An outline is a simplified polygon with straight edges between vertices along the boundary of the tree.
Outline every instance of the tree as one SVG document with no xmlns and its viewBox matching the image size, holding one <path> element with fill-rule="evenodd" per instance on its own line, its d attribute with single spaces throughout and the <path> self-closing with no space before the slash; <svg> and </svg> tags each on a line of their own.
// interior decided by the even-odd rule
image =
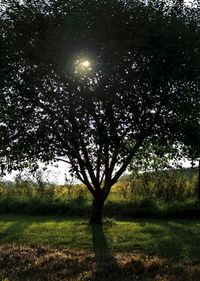
<svg viewBox="0 0 200 281">
<path fill-rule="evenodd" d="M 200 205 L 200 113 L 199 111 L 195 113 L 195 110 L 196 109 L 194 109 L 191 114 L 193 115 L 195 114 L 195 119 L 191 118 L 190 122 L 182 122 L 181 132 L 180 137 L 180 141 L 177 150 L 182 155 L 191 161 L 192 166 L 194 167 L 194 163 L 198 161 L 198 175 L 197 196 L 197 204 Z"/>
<path fill-rule="evenodd" d="M 200 34 L 198 6 L 187 8 L 178 1 L 149 1 L 147 6 L 146 1 L 96 0 L 69 1 L 59 0 L 18 1 L 6 1 L 1 13 L 1 91 L 0 102 L 1 106 L 0 129 L 5 140 L 1 147 L 2 166 L 9 170 L 18 167 L 26 161 L 54 161 L 60 159 L 69 163 L 72 171 L 76 176 L 89 190 L 93 197 L 93 207 L 91 223 L 100 223 L 104 204 L 112 187 L 127 168 L 134 156 L 147 144 L 156 142 L 162 145 L 168 140 L 175 141 L 179 138 L 180 120 L 183 116 L 188 119 L 194 103 L 199 107 Z"/>
</svg>

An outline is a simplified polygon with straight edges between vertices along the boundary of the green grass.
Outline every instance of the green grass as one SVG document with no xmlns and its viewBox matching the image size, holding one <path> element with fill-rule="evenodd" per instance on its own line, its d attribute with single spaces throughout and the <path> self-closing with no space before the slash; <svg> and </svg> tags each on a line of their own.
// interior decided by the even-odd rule
<svg viewBox="0 0 200 281">
<path fill-rule="evenodd" d="M 143 253 L 147 255 L 155 255 L 178 261 L 198 261 L 200 258 L 200 220 L 163 220 L 165 221 L 153 220 L 115 221 L 107 220 L 102 227 L 98 226 L 91 227 L 86 220 L 76 218 L 29 216 L 0 215 L 0 244 L 11 243 L 34 245 L 43 245 L 53 247 L 58 247 L 83 248 L 92 249 L 96 251 L 115 252 L 124 252 Z"/>
</svg>

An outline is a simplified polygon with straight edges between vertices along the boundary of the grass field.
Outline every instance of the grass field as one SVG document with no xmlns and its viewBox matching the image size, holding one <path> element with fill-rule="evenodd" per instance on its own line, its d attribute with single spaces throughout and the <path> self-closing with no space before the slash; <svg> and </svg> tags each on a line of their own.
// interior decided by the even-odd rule
<svg viewBox="0 0 200 281">
<path fill-rule="evenodd" d="M 200 221 L 182 220 L 166 221 L 150 220 L 120 221 L 113 221 L 109 220 L 105 221 L 103 227 L 99 226 L 95 226 L 91 227 L 86 220 L 58 217 L 21 216 L 4 215 L 0 215 L 0 243 L 13 243 L 31 245 L 42 245 L 61 248 L 66 247 L 86 249 L 92 250 L 97 248 L 103 251 L 126 252 L 143 253 L 149 255 L 154 255 L 180 261 L 196 261 L 200 260 Z"/>
<path fill-rule="evenodd" d="M 0 281 L 9 281 L 28 280 L 32 281 L 39 280 L 43 281 L 48 280 L 89 281 L 111 280 L 122 281 L 140 280 L 149 281 L 173 281 L 177 280 L 200 281 L 200 220 L 145 220 L 123 221 L 114 221 L 109 219 L 105 220 L 103 226 L 92 226 L 88 225 L 87 221 L 79 218 L 33 216 L 11 215 L 0 215 Z"/>
</svg>

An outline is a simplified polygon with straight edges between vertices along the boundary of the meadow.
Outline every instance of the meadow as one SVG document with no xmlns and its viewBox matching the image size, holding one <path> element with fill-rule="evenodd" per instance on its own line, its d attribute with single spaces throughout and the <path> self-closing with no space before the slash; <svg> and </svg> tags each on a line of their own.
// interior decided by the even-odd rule
<svg viewBox="0 0 200 281">
<path fill-rule="evenodd" d="M 86 281 L 93 280 L 126 280 L 199 280 L 200 274 L 199 256 L 200 248 L 199 240 L 200 236 L 200 220 L 174 220 L 144 220 L 124 221 L 105 220 L 103 226 L 92 226 L 88 225 L 87 221 L 79 218 L 32 216 L 0 215 L 0 277 L 4 280 L 78 280 Z"/>
<path fill-rule="evenodd" d="M 197 262 L 199 257 L 200 247 L 199 241 L 200 237 L 200 220 L 164 220 L 144 220 L 124 221 L 119 220 L 117 221 L 106 219 L 102 227 L 97 225 L 93 226 L 89 225 L 87 221 L 79 218 L 38 216 L 8 215 L 0 215 L 0 223 L 1 243 L 8 243 L 23 244 L 31 246 L 41 245 L 59 248 L 67 247 L 70 248 L 81 248 L 91 250 L 95 248 L 103 251 L 108 250 L 114 252 L 126 252 L 130 251 L 134 253 L 143 253 L 147 255 L 155 255 L 168 258 L 172 260 L 181 261 L 190 261 Z"/>
<path fill-rule="evenodd" d="M 191 280 L 200 280 L 200 209 L 196 202 L 198 180 L 196 170 L 185 170 L 183 171 L 170 171 L 159 173 L 148 173 L 141 175 L 124 176 L 113 188 L 109 198 L 105 205 L 103 225 L 94 227 L 88 224 L 92 198 L 84 186 L 77 184 L 67 184 L 63 186 L 48 183 L 41 180 L 35 182 L 18 176 L 14 182 L 1 182 L 0 187 L 0 280 L 4 281 L 33 280 L 66 280 L 77 281 L 123 280 L 127 281 L 134 280 L 156 280 L 160 281 Z"/>
</svg>

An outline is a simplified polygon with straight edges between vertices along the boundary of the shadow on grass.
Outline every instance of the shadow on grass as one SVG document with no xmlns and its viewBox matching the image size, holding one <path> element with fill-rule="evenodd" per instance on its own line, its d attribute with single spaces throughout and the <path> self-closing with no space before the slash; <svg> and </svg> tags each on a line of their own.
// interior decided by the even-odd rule
<svg viewBox="0 0 200 281">
<path fill-rule="evenodd" d="M 66 228 L 62 221 L 66 219 L 52 220 L 50 225 L 42 225 L 46 222 L 49 222 L 48 218 L 34 217 L 22 217 L 14 216 L 12 220 L 2 216 L 1 223 L 0 242 L 19 242 L 17 246 L 10 245 L 0 246 L 0 259 L 3 261 L 0 265 L 0 279 L 19 280 L 46 280 L 61 281 L 59 280 L 99 281 L 103 280 L 116 281 L 120 280 L 129 281 L 136 280 L 137 275 L 142 280 L 154 280 L 155 275 L 160 273 L 165 274 L 165 269 L 162 268 L 162 262 L 153 260 L 149 257 L 147 263 L 143 256 L 137 256 L 137 252 L 146 254 L 169 258 L 174 260 L 171 264 L 175 261 L 180 261 L 185 258 L 189 260 L 199 261 L 199 227 L 200 223 L 193 227 L 193 223 L 188 221 L 156 221 L 154 220 L 131 223 L 128 229 L 128 223 L 120 226 L 118 224 L 98 226 L 98 225 L 89 226 L 79 221 L 75 221 Z M 46 234 L 45 238 L 49 245 L 54 246 L 53 240 L 56 240 L 55 245 L 58 245 L 59 235 L 62 235 L 62 239 L 63 243 L 61 248 L 47 247 L 39 246 L 37 241 Z M 126 250 L 130 253 L 118 253 L 115 257 L 109 249 L 119 249 L 120 239 L 122 239 L 122 251 Z M 106 237 L 108 232 L 111 241 L 114 234 L 118 240 L 116 247 L 108 243 Z M 80 245 L 84 245 L 86 242 L 90 245 L 89 249 L 93 248 L 93 252 L 78 249 Z M 62 222 L 62 226 L 59 232 L 52 236 L 59 226 L 58 222 Z M 34 238 L 33 246 L 24 248 L 23 244 L 32 244 Z M 36 228 L 37 238 L 33 235 Z M 16 268 L 13 272 L 9 271 L 10 268 Z M 185 280 L 187 279 L 169 279 L 172 280 Z M 67 240 L 67 236 L 74 237 L 69 239 Z M 134 224 L 141 226 L 135 228 Z M 187 280 L 200 280 L 192 278 Z M 81 241 L 78 245 L 76 240 Z M 66 248 L 69 244 L 71 249 Z M 26 267 L 28 263 L 31 267 Z M 33 228 L 30 227 L 34 224 Z"/>
<path fill-rule="evenodd" d="M 12 222 L 4 230 L 0 232 L 0 241 L 5 242 L 20 242 L 22 238 L 24 231 L 28 228 L 30 224 L 28 223 L 22 222 L 18 223 L 16 222 Z"/>
<path fill-rule="evenodd" d="M 114 272 L 119 273 L 119 267 L 117 262 L 115 258 L 110 253 L 105 234 L 104 235 L 103 226 L 101 225 L 91 225 L 92 238 L 93 244 L 93 248 L 95 255 L 96 269 L 92 280 L 104 280 L 104 279 L 109 277 L 109 275 L 113 275 Z"/>
<path fill-rule="evenodd" d="M 104 269 L 108 272 L 111 270 L 117 270 L 117 261 L 112 255 L 109 249 L 115 250 L 119 252 L 142 253 L 149 255 L 154 255 L 167 258 L 171 260 L 180 261 L 199 261 L 200 257 L 200 246 L 199 242 L 200 236 L 200 221 L 178 220 L 165 221 L 147 220 L 123 223 L 124 224 L 117 223 L 113 225 L 94 226 L 90 226 L 84 221 L 67 218 L 31 217 L 27 216 L 4 216 L 0 215 L 0 244 L 7 242 L 20 244 L 37 245 L 48 245 L 52 247 L 56 247 L 63 248 L 67 247 L 74 248 L 82 248 L 93 249 L 95 254 L 95 263 L 97 267 L 97 274 Z M 109 246 L 106 238 L 107 233 L 109 235 L 111 243 Z"/>
<path fill-rule="evenodd" d="M 140 223 L 143 229 L 142 232 L 148 234 L 150 243 L 145 246 L 150 252 L 150 248 L 152 248 L 152 253 L 162 257 L 166 257 L 172 260 L 179 261 L 183 260 L 187 261 L 188 260 L 199 261 L 200 255 L 199 253 L 200 247 L 199 248 L 200 231 L 194 230 L 192 228 L 192 224 L 188 221 L 179 221 L 173 220 L 175 221 L 159 221 L 157 222 L 151 221 L 151 225 L 147 222 Z"/>
</svg>

